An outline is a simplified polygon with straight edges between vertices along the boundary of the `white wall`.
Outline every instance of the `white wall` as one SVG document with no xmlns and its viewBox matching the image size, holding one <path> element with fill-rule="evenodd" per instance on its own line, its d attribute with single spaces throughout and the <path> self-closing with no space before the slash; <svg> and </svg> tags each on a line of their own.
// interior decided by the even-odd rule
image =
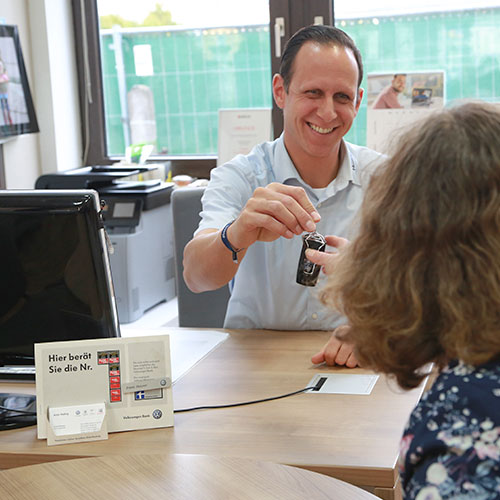
<svg viewBox="0 0 500 500">
<path fill-rule="evenodd" d="M 41 174 L 74 168 L 81 166 L 81 147 L 76 67 L 75 61 L 71 6 L 70 0 L 0 0 L 0 16 L 8 24 L 18 25 L 25 62 L 40 130 L 40 133 L 21 136 L 8 141 L 3 145 L 7 188 L 33 188 L 36 180 Z"/>
</svg>

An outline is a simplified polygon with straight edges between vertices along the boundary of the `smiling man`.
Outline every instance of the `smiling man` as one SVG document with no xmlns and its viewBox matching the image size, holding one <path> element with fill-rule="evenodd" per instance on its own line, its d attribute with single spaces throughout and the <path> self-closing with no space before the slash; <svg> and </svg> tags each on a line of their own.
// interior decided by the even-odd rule
<svg viewBox="0 0 500 500">
<path fill-rule="evenodd" d="M 216 289 L 234 280 L 224 326 L 228 328 L 296 330 L 330 330 L 334 332 L 327 345 L 312 358 L 313 362 L 357 366 L 351 346 L 340 342 L 335 335 L 335 328 L 344 328 L 342 318 L 324 307 L 318 299 L 317 289 L 299 285 L 295 281 L 303 233 L 315 230 L 325 235 L 352 237 L 352 222 L 360 205 L 370 172 L 382 158 L 372 150 L 347 143 L 342 139 L 350 128 L 358 111 L 363 93 L 360 85 L 363 74 L 361 55 L 351 38 L 339 29 L 328 26 L 310 26 L 298 31 L 287 43 L 281 61 L 280 72 L 273 77 L 273 93 L 276 104 L 284 111 L 284 132 L 277 140 L 258 145 L 246 156 L 241 155 L 211 171 L 211 179 L 203 197 L 202 219 L 193 239 L 186 246 L 184 254 L 184 279 L 194 293 Z"/>
</svg>

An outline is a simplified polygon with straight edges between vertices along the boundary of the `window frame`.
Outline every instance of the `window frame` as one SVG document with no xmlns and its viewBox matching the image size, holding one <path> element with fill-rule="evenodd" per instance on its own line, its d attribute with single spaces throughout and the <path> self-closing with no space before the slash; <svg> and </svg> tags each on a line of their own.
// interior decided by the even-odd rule
<svg viewBox="0 0 500 500">
<path fill-rule="evenodd" d="M 6 189 L 5 166 L 4 161 L 3 144 L 0 144 L 0 189 Z"/>
</svg>

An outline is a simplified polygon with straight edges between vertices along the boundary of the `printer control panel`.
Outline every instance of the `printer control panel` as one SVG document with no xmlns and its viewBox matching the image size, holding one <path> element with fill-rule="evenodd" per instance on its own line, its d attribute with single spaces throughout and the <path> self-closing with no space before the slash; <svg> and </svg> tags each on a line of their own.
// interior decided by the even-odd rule
<svg viewBox="0 0 500 500">
<path fill-rule="evenodd" d="M 142 206 L 142 201 L 139 199 L 128 199 L 124 197 L 109 197 L 105 195 L 101 195 L 104 202 L 105 202 L 102 211 L 103 219 L 106 227 L 136 227 L 139 223 Z"/>
</svg>

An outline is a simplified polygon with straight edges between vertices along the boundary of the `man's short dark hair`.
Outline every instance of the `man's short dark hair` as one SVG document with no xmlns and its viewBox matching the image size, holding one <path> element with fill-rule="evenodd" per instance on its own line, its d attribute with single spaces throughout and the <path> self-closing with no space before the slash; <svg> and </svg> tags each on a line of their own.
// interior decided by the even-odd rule
<svg viewBox="0 0 500 500">
<path fill-rule="evenodd" d="M 282 54 L 279 72 L 284 81 L 284 87 L 287 93 L 293 73 L 293 63 L 300 49 L 305 43 L 310 42 L 322 45 L 333 46 L 342 46 L 351 50 L 355 58 L 358 68 L 358 88 L 360 87 L 363 76 L 363 67 L 361 54 L 351 37 L 341 30 L 333 26 L 319 25 L 312 25 L 300 29 L 289 39 Z"/>
</svg>

